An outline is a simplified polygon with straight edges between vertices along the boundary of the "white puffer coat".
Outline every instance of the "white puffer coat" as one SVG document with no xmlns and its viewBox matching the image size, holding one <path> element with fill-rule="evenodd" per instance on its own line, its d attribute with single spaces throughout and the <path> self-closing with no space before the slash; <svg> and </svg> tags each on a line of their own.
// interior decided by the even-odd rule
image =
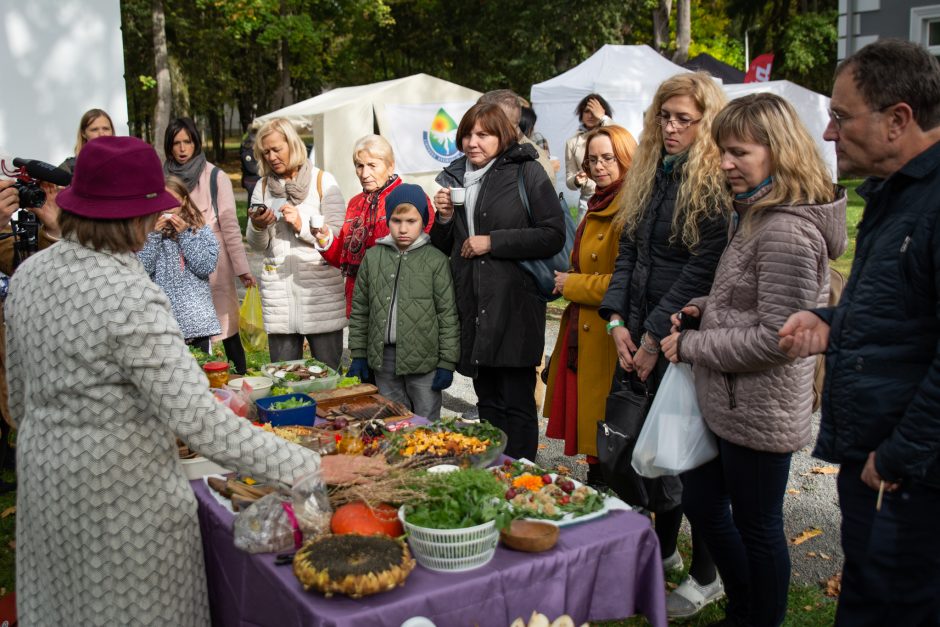
<svg viewBox="0 0 940 627">
<path fill-rule="evenodd" d="M 263 230 L 256 229 L 249 219 L 246 231 L 247 242 L 252 249 L 264 253 L 263 264 L 259 279 L 265 331 L 270 334 L 317 334 L 341 330 L 346 326 L 344 280 L 339 270 L 328 265 L 314 247 L 315 238 L 310 231 L 310 217 L 320 213 L 334 232 L 339 232 L 345 216 L 345 202 L 337 182 L 331 174 L 324 172 L 321 181 L 323 196 L 322 201 L 317 192 L 318 167 L 311 167 L 312 177 L 307 197 L 298 207 L 303 227 L 299 233 L 281 219 Z M 270 206 L 274 199 L 265 180 L 261 179 L 254 189 L 251 202 Z"/>
</svg>

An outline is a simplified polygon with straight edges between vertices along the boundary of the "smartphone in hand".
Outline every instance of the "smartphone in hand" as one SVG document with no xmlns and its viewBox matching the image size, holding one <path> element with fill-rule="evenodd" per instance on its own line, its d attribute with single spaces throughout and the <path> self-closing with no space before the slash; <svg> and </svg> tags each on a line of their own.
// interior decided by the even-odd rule
<svg viewBox="0 0 940 627">
<path fill-rule="evenodd" d="M 701 322 L 700 317 L 696 317 L 680 312 L 677 315 L 679 322 L 678 329 L 679 331 L 692 330 L 698 330 Z"/>
</svg>

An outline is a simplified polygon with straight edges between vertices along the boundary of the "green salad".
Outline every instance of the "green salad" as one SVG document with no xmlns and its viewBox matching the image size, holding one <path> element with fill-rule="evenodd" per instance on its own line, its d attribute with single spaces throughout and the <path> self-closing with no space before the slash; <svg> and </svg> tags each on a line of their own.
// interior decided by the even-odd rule
<svg viewBox="0 0 940 627">
<path fill-rule="evenodd" d="M 499 529 L 507 529 L 514 515 L 503 496 L 505 489 L 502 483 L 488 470 L 470 468 L 442 474 L 428 474 L 421 483 L 418 489 L 423 492 L 423 499 L 416 503 L 405 506 L 405 517 L 408 523 L 418 526 L 437 529 L 455 529 L 475 526 L 495 520 Z"/>
<path fill-rule="evenodd" d="M 297 398 L 292 398 L 283 401 L 279 401 L 271 404 L 270 409 L 277 410 L 286 410 L 313 405 L 313 400 L 304 400 Z"/>
</svg>

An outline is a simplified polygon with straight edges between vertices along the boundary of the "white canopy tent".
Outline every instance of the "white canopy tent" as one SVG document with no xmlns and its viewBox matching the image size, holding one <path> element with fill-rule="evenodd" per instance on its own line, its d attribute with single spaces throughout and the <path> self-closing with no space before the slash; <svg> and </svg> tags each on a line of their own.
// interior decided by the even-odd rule
<svg viewBox="0 0 940 627">
<path fill-rule="evenodd" d="M 660 83 L 671 76 L 690 71 L 667 60 L 646 45 L 625 46 L 615 45 L 604 45 L 593 55 L 577 66 L 549 80 L 532 86 L 531 98 L 538 117 L 536 128 L 548 139 L 552 154 L 563 161 L 565 141 L 576 133 L 579 122 L 574 112 L 577 105 L 583 97 L 591 93 L 599 93 L 611 104 L 614 122 L 628 129 L 638 140 L 642 127 L 643 113 L 650 104 Z M 731 99 L 757 91 L 771 91 L 789 100 L 795 107 L 817 143 L 831 171 L 835 174 L 835 154 L 833 145 L 821 138 L 828 120 L 829 99 L 788 81 L 727 85 L 722 87 Z M 564 182 L 564 163 L 555 187 L 564 190 L 570 204 L 576 202 L 577 193 L 566 189 Z"/>
<path fill-rule="evenodd" d="M 419 184 L 431 195 L 438 188 L 432 181 L 441 168 L 458 155 L 453 142 L 457 123 L 481 93 L 426 74 L 415 75 L 366 85 L 338 88 L 255 119 L 258 123 L 274 117 L 288 117 L 302 132 L 312 133 L 314 140 L 314 156 L 316 164 L 335 176 L 347 200 L 361 191 L 352 161 L 352 149 L 358 138 L 377 131 L 391 142 L 396 158 L 396 169 L 407 182 Z"/>
</svg>

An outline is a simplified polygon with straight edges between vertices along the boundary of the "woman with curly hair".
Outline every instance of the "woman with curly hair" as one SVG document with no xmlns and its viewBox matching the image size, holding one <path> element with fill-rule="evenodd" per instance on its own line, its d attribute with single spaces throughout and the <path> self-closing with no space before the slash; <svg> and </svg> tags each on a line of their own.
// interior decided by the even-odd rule
<svg viewBox="0 0 940 627">
<path fill-rule="evenodd" d="M 718 147 L 711 138 L 711 124 L 727 99 L 709 74 L 699 72 L 676 75 L 662 82 L 645 114 L 640 143 L 624 183 L 624 193 L 613 225 L 620 234 L 619 251 L 610 284 L 599 310 L 617 349 L 618 367 L 611 392 L 643 382 L 654 395 L 668 364 L 658 343 L 671 332 L 670 316 L 692 298 L 708 294 L 727 236 L 727 200 Z M 682 516 L 681 503 L 682 484 L 676 476 L 653 479 L 634 478 L 630 483 L 643 485 L 645 494 L 631 495 L 632 504 L 656 513 L 655 522 L 666 570 L 681 570 L 682 560 L 675 545 Z M 688 617 L 723 595 L 723 587 L 704 545 L 693 535 L 693 557 L 689 577 L 668 597 L 667 608 L 670 617 Z"/>
<path fill-rule="evenodd" d="M 683 475 L 686 514 L 711 550 L 728 593 L 727 625 L 780 626 L 786 615 L 790 562 L 783 522 L 783 503 L 792 453 L 810 442 L 815 359 L 791 359 L 779 346 L 778 331 L 792 313 L 827 305 L 829 293 L 829 261 L 846 250 L 845 192 L 832 186 L 831 174 L 791 104 L 778 96 L 764 93 L 748 95 L 731 102 L 717 117 L 710 133 L 719 147 L 737 221 L 733 235 L 721 258 L 710 293 L 686 303 L 681 313 L 701 320 L 699 330 L 677 330 L 663 340 L 663 351 L 672 361 L 692 363 L 699 406 L 709 428 L 717 437 L 719 457 Z"/>
</svg>

